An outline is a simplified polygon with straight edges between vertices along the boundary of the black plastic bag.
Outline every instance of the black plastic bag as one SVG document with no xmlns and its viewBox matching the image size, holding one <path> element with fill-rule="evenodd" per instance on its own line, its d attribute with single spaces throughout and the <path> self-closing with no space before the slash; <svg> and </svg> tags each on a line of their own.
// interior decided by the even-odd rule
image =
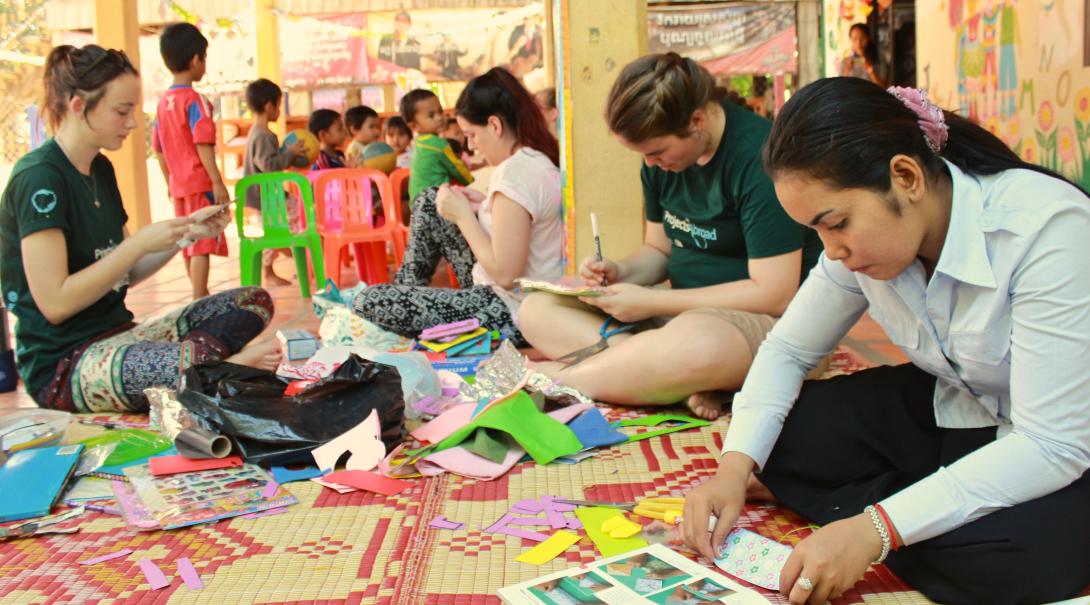
<svg viewBox="0 0 1090 605">
<path fill-rule="evenodd" d="M 224 362 L 191 366 L 184 374 L 178 399 L 190 412 L 203 418 L 215 429 L 232 438 L 240 454 L 249 462 L 267 465 L 310 461 L 309 451 L 358 425 L 374 410 L 378 410 L 382 431 L 382 440 L 391 451 L 403 438 L 405 408 L 400 375 L 395 367 L 365 360 L 352 354 L 335 372 L 293 396 L 285 396 L 284 391 L 289 381 L 278 377 L 271 372 Z"/>
</svg>

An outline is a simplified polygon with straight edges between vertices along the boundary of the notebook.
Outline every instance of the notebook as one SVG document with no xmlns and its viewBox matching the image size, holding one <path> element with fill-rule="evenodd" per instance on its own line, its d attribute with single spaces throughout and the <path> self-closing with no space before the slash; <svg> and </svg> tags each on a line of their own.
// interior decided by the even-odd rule
<svg viewBox="0 0 1090 605">
<path fill-rule="evenodd" d="M 29 449 L 14 453 L 0 469 L 0 518 L 0 522 L 17 520 L 48 515 L 53 505 L 59 497 L 78 463 L 83 445 L 67 445 L 65 446 Z"/>
</svg>

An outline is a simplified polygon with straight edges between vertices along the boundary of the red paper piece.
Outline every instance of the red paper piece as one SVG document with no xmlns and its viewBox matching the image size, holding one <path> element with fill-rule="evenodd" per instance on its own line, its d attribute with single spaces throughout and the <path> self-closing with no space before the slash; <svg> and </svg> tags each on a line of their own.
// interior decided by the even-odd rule
<svg viewBox="0 0 1090 605">
<path fill-rule="evenodd" d="M 243 460 L 238 456 L 230 456 L 220 459 L 190 459 L 180 455 L 150 457 L 148 462 L 151 473 L 157 476 L 168 475 L 180 473 L 242 466 Z"/>
<path fill-rule="evenodd" d="M 330 482 L 349 487 L 366 490 L 388 496 L 395 495 L 411 487 L 409 482 L 387 478 L 374 472 L 354 470 L 346 470 L 325 475 L 322 479 Z"/>
</svg>

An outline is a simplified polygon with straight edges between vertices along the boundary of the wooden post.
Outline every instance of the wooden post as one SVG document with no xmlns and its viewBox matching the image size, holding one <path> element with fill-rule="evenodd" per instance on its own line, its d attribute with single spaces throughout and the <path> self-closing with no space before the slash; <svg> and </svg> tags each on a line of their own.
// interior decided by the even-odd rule
<svg viewBox="0 0 1090 605">
<path fill-rule="evenodd" d="M 137 119 L 137 126 L 130 134 L 119 151 L 106 153 L 114 167 L 124 207 L 129 218 L 128 228 L 131 233 L 151 222 L 147 168 L 148 152 L 146 141 L 146 126 L 142 119 Z M 140 70 L 139 39 L 139 27 L 137 13 L 137 3 L 129 0 L 99 0 L 94 3 L 95 17 L 94 31 L 97 44 L 103 47 L 123 50 L 136 68 Z"/>
<path fill-rule="evenodd" d="M 568 225 L 568 270 L 574 269 L 582 259 L 594 252 L 589 213 L 595 212 L 598 216 L 604 255 L 618 260 L 632 251 L 643 241 L 642 189 L 639 175 L 641 156 L 623 147 L 608 129 L 603 115 L 609 90 L 624 66 L 648 51 L 646 3 L 627 0 L 599 0 L 592 2 L 569 0 L 555 0 L 560 3 L 561 18 L 553 25 L 561 30 L 563 65 L 556 65 L 565 89 L 561 142 L 565 147 L 564 159 L 566 220 Z"/>
</svg>

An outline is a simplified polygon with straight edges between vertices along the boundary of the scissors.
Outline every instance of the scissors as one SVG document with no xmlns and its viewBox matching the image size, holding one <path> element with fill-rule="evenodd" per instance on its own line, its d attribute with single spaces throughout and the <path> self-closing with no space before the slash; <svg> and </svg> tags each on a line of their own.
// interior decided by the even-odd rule
<svg viewBox="0 0 1090 605">
<path fill-rule="evenodd" d="M 595 344 L 582 348 L 560 357 L 554 360 L 568 366 L 574 365 L 608 348 L 608 339 L 618 334 L 631 330 L 639 325 L 639 322 L 633 323 L 623 323 L 610 316 L 605 319 L 599 331 L 600 339 Z M 610 329 L 612 322 L 617 322 L 617 327 Z"/>
<path fill-rule="evenodd" d="M 554 502 L 579 506 L 593 506 L 622 509 L 644 517 L 664 521 L 668 523 L 675 523 L 677 518 L 681 516 L 684 509 L 685 498 L 677 497 L 653 497 L 631 502 L 603 502 L 584 500 L 564 500 L 558 499 Z"/>
</svg>

